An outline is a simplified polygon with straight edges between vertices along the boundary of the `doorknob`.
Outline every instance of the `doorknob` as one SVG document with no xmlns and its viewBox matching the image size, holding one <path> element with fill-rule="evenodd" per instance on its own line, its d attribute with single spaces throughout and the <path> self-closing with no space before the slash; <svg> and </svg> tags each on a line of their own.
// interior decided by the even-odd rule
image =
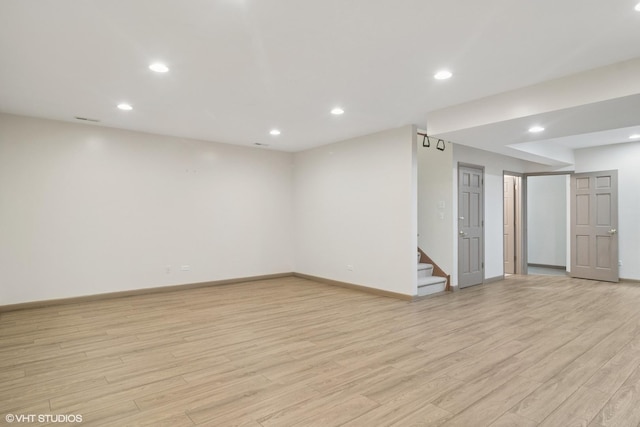
<svg viewBox="0 0 640 427">
<path fill-rule="evenodd" d="M 460 215 L 459 220 L 464 220 L 464 218 L 465 217 L 461 216 Z"/>
<path fill-rule="evenodd" d="M 468 234 L 463 231 L 459 231 L 460 236 L 465 236 Z"/>
<path fill-rule="evenodd" d="M 607 232 L 612 235 L 613 235 L 617 233 L 617 230 L 615 229 L 611 229 Z"/>
</svg>

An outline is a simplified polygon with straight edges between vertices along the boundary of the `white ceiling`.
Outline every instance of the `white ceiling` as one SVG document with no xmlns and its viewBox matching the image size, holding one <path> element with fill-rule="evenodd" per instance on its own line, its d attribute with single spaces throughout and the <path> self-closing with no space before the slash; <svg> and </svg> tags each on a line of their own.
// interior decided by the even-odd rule
<svg viewBox="0 0 640 427">
<path fill-rule="evenodd" d="M 464 124 L 463 115 L 459 113 L 461 125 L 459 129 L 447 132 L 435 133 L 434 136 L 466 145 L 522 159 L 553 166 L 571 166 L 574 162 L 574 150 L 584 148 L 629 142 L 634 141 L 629 137 L 640 133 L 640 93 L 633 95 L 623 96 L 598 102 L 591 102 L 568 108 L 555 109 L 551 111 L 537 114 L 524 114 L 515 118 L 493 120 L 486 124 L 477 126 Z M 488 99 L 473 102 L 475 108 L 481 107 L 488 109 L 495 103 Z M 545 131 L 538 134 L 533 134 L 527 131 L 532 125 L 544 125 Z M 447 114 L 453 117 L 467 105 L 463 104 L 448 109 Z"/>
<path fill-rule="evenodd" d="M 68 121 L 77 116 L 99 119 L 100 125 L 242 145 L 265 143 L 275 150 L 297 151 L 402 125 L 415 124 L 425 128 L 428 113 L 470 101 L 603 66 L 640 57 L 640 13 L 633 10 L 638 0 L 321 0 L 55 0 L 1 0 L 0 5 L 0 111 Z M 492 131 L 489 124 L 485 130 L 493 142 L 484 148 L 517 156 L 525 151 L 504 147 L 521 141 L 502 128 Z M 152 61 L 163 61 L 171 68 L 168 74 L 155 74 L 147 68 Z M 455 77 L 445 82 L 431 78 L 441 68 L 450 68 Z M 127 101 L 135 108 L 129 112 L 119 111 L 115 105 Z M 336 105 L 346 109 L 343 116 L 333 116 L 328 112 Z M 581 139 L 571 139 L 568 148 L 579 147 Z M 283 131 L 278 137 L 268 135 L 272 127 Z M 640 126 L 640 112 L 635 101 L 635 116 Z M 574 129 L 572 134 L 587 133 Z"/>
</svg>

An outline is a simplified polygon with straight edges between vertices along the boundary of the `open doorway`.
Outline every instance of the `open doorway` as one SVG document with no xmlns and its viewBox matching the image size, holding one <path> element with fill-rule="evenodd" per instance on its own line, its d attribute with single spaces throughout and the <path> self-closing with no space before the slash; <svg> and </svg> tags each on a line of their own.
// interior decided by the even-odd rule
<svg viewBox="0 0 640 427">
<path fill-rule="evenodd" d="M 569 195 L 569 174 L 547 174 L 545 175 L 526 175 L 526 182 L 526 274 L 561 275 L 566 275 L 569 262 L 568 238 L 569 228 L 569 211 L 568 207 Z"/>
<path fill-rule="evenodd" d="M 575 174 L 571 171 L 552 173 L 526 174 L 521 175 L 504 171 L 504 275 L 515 274 L 555 275 L 577 277 L 614 282 L 618 281 L 617 241 L 617 171 L 606 171 Z"/>
</svg>

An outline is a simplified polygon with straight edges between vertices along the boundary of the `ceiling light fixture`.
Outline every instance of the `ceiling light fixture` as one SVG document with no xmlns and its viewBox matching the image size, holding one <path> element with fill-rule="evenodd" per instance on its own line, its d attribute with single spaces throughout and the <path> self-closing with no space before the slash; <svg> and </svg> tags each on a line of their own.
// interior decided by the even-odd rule
<svg viewBox="0 0 640 427">
<path fill-rule="evenodd" d="M 452 72 L 451 72 L 447 70 L 441 70 L 434 74 L 434 78 L 438 80 L 444 80 L 448 79 L 452 77 Z"/>
<path fill-rule="evenodd" d="M 541 126 L 533 126 L 527 130 L 531 133 L 539 133 L 545 130 L 545 128 Z"/>
<path fill-rule="evenodd" d="M 121 109 L 119 110 L 129 111 L 133 109 L 133 107 L 129 104 L 125 103 L 121 103 L 117 105 L 117 108 Z"/>
<path fill-rule="evenodd" d="M 340 115 L 344 114 L 344 110 L 343 109 L 339 107 L 336 107 L 331 110 L 331 114 L 336 115 Z"/>
<path fill-rule="evenodd" d="M 639 3 L 635 6 L 634 10 L 635 8 L 635 10 L 640 12 L 640 3 Z"/>
<path fill-rule="evenodd" d="M 165 73 L 169 71 L 169 69 L 165 64 L 161 63 L 154 63 L 149 66 L 149 69 L 155 72 L 160 73 Z"/>
<path fill-rule="evenodd" d="M 280 135 L 281 133 L 281 131 L 277 129 L 272 129 L 269 133 L 274 136 Z"/>
<path fill-rule="evenodd" d="M 631 139 L 640 139 L 640 134 L 634 134 L 629 137 Z"/>
</svg>

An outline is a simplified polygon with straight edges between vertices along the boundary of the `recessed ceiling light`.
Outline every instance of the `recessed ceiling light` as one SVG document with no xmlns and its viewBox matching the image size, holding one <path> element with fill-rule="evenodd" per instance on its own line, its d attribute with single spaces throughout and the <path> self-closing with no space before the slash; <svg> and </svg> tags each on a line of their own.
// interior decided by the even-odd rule
<svg viewBox="0 0 640 427">
<path fill-rule="evenodd" d="M 281 134 L 281 131 L 277 129 L 272 129 L 270 132 L 271 135 L 276 136 Z"/>
<path fill-rule="evenodd" d="M 169 69 L 165 64 L 161 63 L 154 63 L 149 66 L 149 67 L 152 71 L 160 73 L 165 73 L 169 71 Z"/>
<path fill-rule="evenodd" d="M 640 12 L 640 3 L 639 3 L 635 6 L 635 10 Z"/>
<path fill-rule="evenodd" d="M 640 134 L 634 134 L 629 137 L 631 139 L 640 139 Z"/>
<path fill-rule="evenodd" d="M 434 78 L 438 80 L 444 80 L 448 79 L 452 77 L 452 72 L 451 72 L 447 70 L 441 70 L 434 74 Z"/>
<path fill-rule="evenodd" d="M 133 107 L 129 104 L 125 103 L 121 103 L 116 107 L 118 108 L 125 111 L 129 111 L 133 109 Z"/>
<path fill-rule="evenodd" d="M 541 132 L 545 130 L 545 128 L 540 126 L 534 126 L 530 128 L 529 127 L 529 132 L 533 133 L 537 133 Z"/>
<path fill-rule="evenodd" d="M 342 108 L 338 107 L 331 109 L 331 114 L 336 115 L 340 115 L 344 114 L 344 110 Z"/>
</svg>

